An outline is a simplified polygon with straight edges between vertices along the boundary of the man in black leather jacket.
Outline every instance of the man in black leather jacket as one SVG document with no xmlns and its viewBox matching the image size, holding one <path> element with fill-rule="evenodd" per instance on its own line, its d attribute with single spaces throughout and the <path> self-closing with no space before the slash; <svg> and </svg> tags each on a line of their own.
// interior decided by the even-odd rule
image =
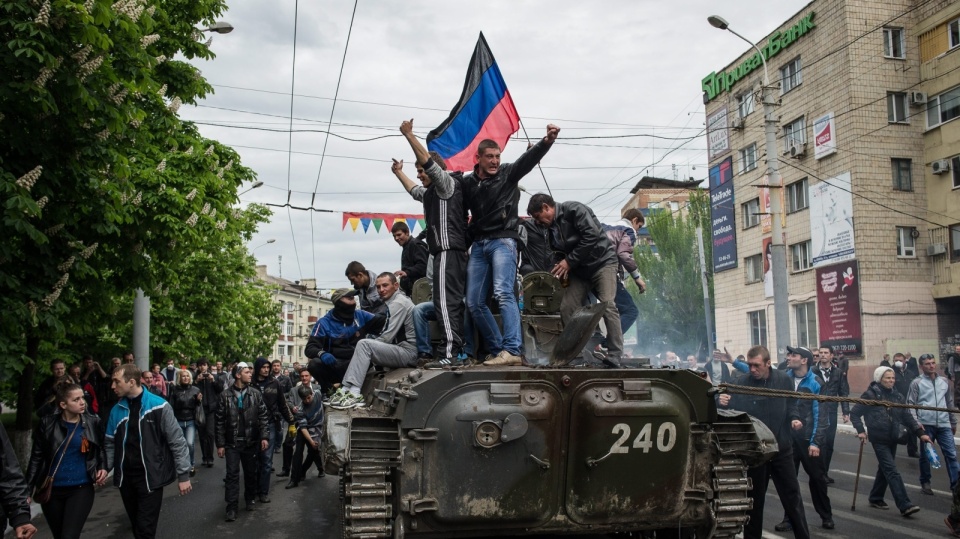
<svg viewBox="0 0 960 539">
<path fill-rule="evenodd" d="M 15 530 L 17 539 L 28 539 L 34 535 L 37 530 L 31 523 L 31 513 L 28 501 L 29 491 L 11 443 L 4 428 L 0 424 L 0 502 L 3 508 L 2 519 L 0 523 L 0 529 L 5 529 L 8 519 L 10 524 Z"/>
<path fill-rule="evenodd" d="M 744 539 L 762 539 L 765 495 L 770 479 L 774 481 L 778 494 L 791 522 L 795 538 L 806 539 L 810 537 L 793 458 L 792 430 L 798 430 L 802 428 L 796 399 L 775 398 L 742 394 L 733 395 L 725 393 L 718 397 L 719 405 L 746 412 L 763 422 L 774 433 L 780 450 L 773 459 L 764 465 L 752 468 L 747 472 L 753 485 L 748 497 L 753 498 L 753 506 L 743 533 Z M 794 383 L 785 372 L 771 367 L 769 351 L 764 346 L 755 346 L 747 352 L 749 373 L 734 383 L 742 386 L 794 391 Z"/>
<path fill-rule="evenodd" d="M 591 291 L 606 307 L 603 317 L 607 332 L 607 361 L 619 367 L 623 346 L 623 337 L 619 313 L 615 301 L 617 289 L 619 260 L 599 221 L 589 207 L 574 201 L 558 203 L 548 194 L 538 193 L 532 196 L 527 209 L 529 214 L 542 226 L 547 228 L 550 247 L 564 257 L 549 271 L 563 282 L 569 280 L 560 308 L 562 321 L 567 324 L 574 312 L 581 307 Z"/>
<path fill-rule="evenodd" d="M 259 452 L 267 449 L 269 432 L 269 416 L 261 394 L 256 388 L 250 387 L 252 376 L 252 370 L 248 364 L 241 362 L 236 365 L 233 375 L 236 382 L 221 394 L 215 418 L 216 424 L 216 441 L 218 457 L 226 459 L 225 496 L 226 504 L 226 520 L 230 522 L 235 521 L 239 497 L 239 473 L 242 464 L 244 479 L 244 495 L 247 510 L 252 512 L 259 489 L 257 465 Z"/>
</svg>

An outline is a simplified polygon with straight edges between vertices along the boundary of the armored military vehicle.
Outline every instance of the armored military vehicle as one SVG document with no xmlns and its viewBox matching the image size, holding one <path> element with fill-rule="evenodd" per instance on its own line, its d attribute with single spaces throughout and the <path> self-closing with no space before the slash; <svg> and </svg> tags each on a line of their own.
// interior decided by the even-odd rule
<svg viewBox="0 0 960 539">
<path fill-rule="evenodd" d="M 692 371 L 654 368 L 612 369 L 568 366 L 569 361 L 579 353 L 600 316 L 600 307 L 586 308 L 560 333 L 525 327 L 525 339 L 550 337 L 550 342 L 525 342 L 525 351 L 550 348 L 544 365 L 493 368 L 480 366 L 446 370 L 400 369 L 369 374 L 364 389 L 367 406 L 347 411 L 327 410 L 325 448 L 326 472 L 339 474 L 342 529 L 344 538 L 463 537 L 644 531 L 650 536 L 683 533 L 700 537 L 733 537 L 742 529 L 749 508 L 747 468 L 765 461 L 777 450 L 772 433 L 749 415 L 716 410 L 712 385 Z M 543 328 L 555 327 L 541 320 Z"/>
</svg>

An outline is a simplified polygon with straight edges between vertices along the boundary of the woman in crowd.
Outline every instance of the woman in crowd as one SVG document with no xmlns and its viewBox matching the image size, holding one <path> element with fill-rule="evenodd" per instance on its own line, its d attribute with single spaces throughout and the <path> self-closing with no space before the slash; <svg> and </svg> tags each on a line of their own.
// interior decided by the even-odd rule
<svg viewBox="0 0 960 539">
<path fill-rule="evenodd" d="M 99 414 L 99 405 L 95 389 L 91 383 L 81 378 L 81 369 L 79 364 L 75 364 L 68 367 L 67 374 L 71 379 L 72 383 L 80 386 L 84 393 L 84 398 L 87 404 L 87 410 L 94 414 Z"/>
<path fill-rule="evenodd" d="M 82 388 L 72 383 L 57 384 L 57 412 L 41 417 L 33 437 L 33 447 L 26 478 L 29 485 L 40 488 L 49 475 L 53 475 L 53 486 L 50 500 L 40 506 L 55 539 L 78 538 L 94 503 L 94 485 L 102 486 L 107 478 L 105 453 L 99 418 L 87 412 L 87 407 Z"/>
<path fill-rule="evenodd" d="M 177 372 L 177 383 L 170 385 L 168 389 L 169 395 L 168 399 L 173 409 L 175 418 L 182 430 L 188 446 L 191 469 L 189 473 L 191 477 L 195 475 L 195 446 L 196 432 L 195 415 L 202 399 L 202 395 L 199 388 L 193 385 L 193 377 L 189 370 L 183 369 Z"/>
<path fill-rule="evenodd" d="M 856 404 L 851 411 L 850 417 L 861 441 L 869 438 L 874 450 L 878 463 L 878 469 L 869 497 L 870 507 L 885 510 L 889 509 L 883 498 L 889 485 L 896 505 L 904 517 L 912 515 L 921 509 L 912 503 L 908 496 L 901 476 L 896 467 L 895 457 L 899 434 L 899 425 L 903 425 L 911 432 L 916 432 L 920 439 L 929 443 L 930 439 L 906 408 L 893 408 Z M 881 366 L 876 369 L 873 376 L 874 381 L 862 395 L 861 399 L 904 403 L 906 398 L 895 389 L 896 377 L 892 368 Z M 864 419 L 866 424 L 867 435 L 864 432 Z"/>
</svg>

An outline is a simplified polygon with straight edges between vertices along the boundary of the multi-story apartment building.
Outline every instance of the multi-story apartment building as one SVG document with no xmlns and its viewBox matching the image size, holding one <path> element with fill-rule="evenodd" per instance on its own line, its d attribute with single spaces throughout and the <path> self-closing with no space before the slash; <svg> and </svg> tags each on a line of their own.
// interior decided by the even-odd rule
<svg viewBox="0 0 960 539">
<path fill-rule="evenodd" d="M 960 221 L 960 201 L 947 180 L 933 173 L 932 162 L 959 154 L 956 126 L 938 126 L 956 116 L 960 101 L 949 100 L 960 77 L 947 71 L 960 61 L 951 57 L 960 5 L 947 1 L 814 0 L 770 34 L 756 41 L 766 60 L 771 89 L 775 93 L 776 151 L 782 181 L 766 177 L 766 149 L 763 106 L 759 99 L 764 77 L 763 63 L 754 48 L 702 80 L 707 121 L 713 219 L 713 257 L 718 345 L 743 354 L 752 345 L 765 344 L 775 356 L 783 357 L 785 345 L 815 346 L 825 342 L 851 359 L 851 382 L 861 388 L 884 353 L 910 352 L 915 356 L 936 352 L 944 338 L 938 334 L 938 309 L 957 311 L 948 298 L 960 297 L 960 279 L 951 279 L 954 268 L 941 262 L 959 256 L 938 253 L 932 242 L 952 245 L 947 227 Z M 775 218 L 781 218 L 786 244 L 791 342 L 776 342 L 771 273 L 767 253 Z M 750 28 L 748 22 L 729 21 L 738 33 L 754 38 L 763 30 Z M 783 214 L 770 216 L 769 197 L 781 197 Z M 938 96 L 953 107 L 931 113 L 931 100 Z M 941 282 L 937 282 L 932 270 L 939 266 Z M 939 32 L 940 40 L 923 36 Z"/>
<path fill-rule="evenodd" d="M 276 343 L 268 359 L 278 359 L 288 366 L 296 362 L 305 364 L 304 349 L 310 335 L 311 330 L 315 322 L 333 308 L 329 298 L 321 295 L 316 288 L 316 279 L 306 279 L 302 281 L 292 281 L 268 275 L 266 271 L 266 265 L 257 266 L 258 278 L 275 289 L 276 299 L 281 305 L 281 310 Z"/>
</svg>

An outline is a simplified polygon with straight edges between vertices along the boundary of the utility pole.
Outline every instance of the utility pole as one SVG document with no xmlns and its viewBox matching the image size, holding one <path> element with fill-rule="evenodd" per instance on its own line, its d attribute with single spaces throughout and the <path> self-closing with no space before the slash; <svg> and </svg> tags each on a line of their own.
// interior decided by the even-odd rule
<svg viewBox="0 0 960 539">
<path fill-rule="evenodd" d="M 708 355 L 716 346 L 713 334 L 713 327 L 712 312 L 710 306 L 709 289 L 706 266 L 703 238 L 703 231 L 702 227 L 697 227 L 696 232 L 700 269 L 701 285 L 702 285 L 705 320 L 708 343 Z"/>
<path fill-rule="evenodd" d="M 135 295 L 133 318 L 134 322 L 133 327 L 133 349 L 136 365 L 142 371 L 150 370 L 149 369 L 151 359 L 150 354 L 150 313 L 151 307 L 150 298 L 144 295 L 144 291 L 138 288 Z"/>
<path fill-rule="evenodd" d="M 786 266 L 786 256 L 781 197 L 783 186 L 779 170 L 776 136 L 778 127 L 775 112 L 777 101 L 774 94 L 777 88 L 771 85 L 766 59 L 763 52 L 751 41 L 729 28 L 728 22 L 718 16 L 710 16 L 707 21 L 716 28 L 728 31 L 749 44 L 756 50 L 763 63 L 764 73 L 762 92 L 763 111 L 764 115 L 767 185 L 762 185 L 775 191 L 771 195 L 772 239 L 771 246 L 775 325 L 776 355 L 778 362 L 786 357 L 786 347 L 790 341 L 788 276 Z"/>
</svg>

